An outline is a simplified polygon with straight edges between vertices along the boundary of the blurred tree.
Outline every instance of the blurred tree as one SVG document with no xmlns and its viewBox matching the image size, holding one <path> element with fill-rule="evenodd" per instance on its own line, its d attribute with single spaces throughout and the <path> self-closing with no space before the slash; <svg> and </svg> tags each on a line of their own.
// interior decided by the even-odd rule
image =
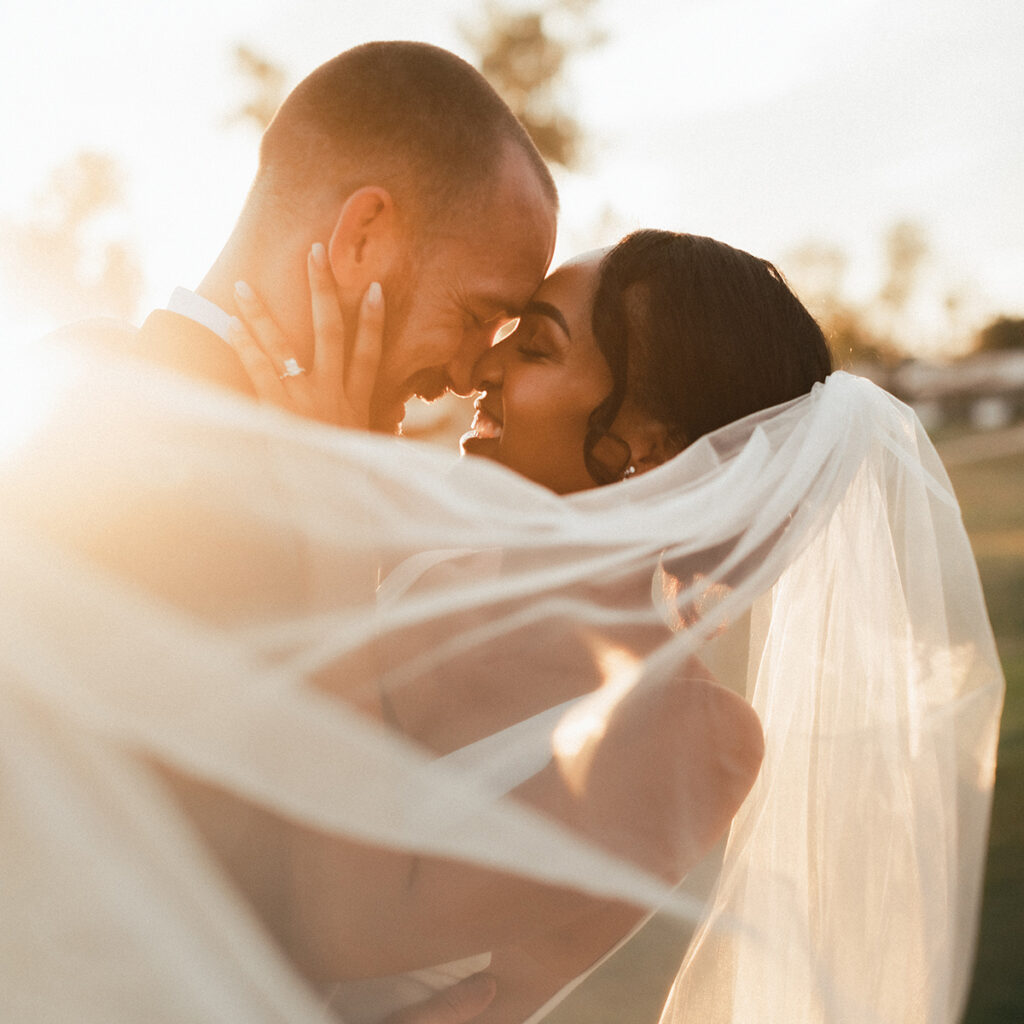
<svg viewBox="0 0 1024 1024">
<path fill-rule="evenodd" d="M 235 69 L 245 82 L 249 96 L 227 117 L 229 122 L 251 123 L 261 132 L 266 128 L 287 93 L 287 75 L 283 68 L 243 44 L 238 44 L 233 51 Z"/>
<path fill-rule="evenodd" d="M 54 324 L 101 313 L 130 319 L 135 314 L 142 290 L 143 276 L 137 256 L 129 244 L 117 236 L 116 216 L 123 201 L 122 173 L 116 161 L 107 154 L 84 150 L 56 169 L 35 200 L 27 219 L 0 221 L 6 244 L 0 251 L 0 266 L 11 287 L 9 292 L 28 313 L 43 309 Z"/>
<path fill-rule="evenodd" d="M 973 352 L 1001 351 L 1019 349 L 1024 350 L 1024 318 L 1014 318 L 1003 316 L 999 316 L 977 333 Z"/>
<path fill-rule="evenodd" d="M 893 347 L 873 331 L 862 312 L 851 306 L 843 306 L 834 310 L 830 315 L 818 318 L 829 344 L 837 368 L 848 368 L 856 366 L 862 369 L 867 365 L 875 365 L 881 370 L 888 370 L 897 364 L 901 357 Z"/>
<path fill-rule="evenodd" d="M 550 0 L 530 9 L 514 9 L 489 0 L 484 6 L 483 25 L 478 28 L 462 26 L 462 35 L 479 55 L 478 66 L 521 121 L 545 159 L 569 169 L 577 167 L 582 157 L 583 128 L 570 112 L 564 96 L 566 66 L 572 56 L 589 50 L 603 42 L 605 35 L 591 24 L 597 0 Z"/>
<path fill-rule="evenodd" d="M 848 265 L 847 255 L 836 246 L 818 241 L 807 241 L 785 256 L 787 276 L 791 277 L 803 301 L 818 315 L 825 315 L 833 308 L 842 305 L 843 282 Z"/>
<path fill-rule="evenodd" d="M 879 292 L 877 302 L 890 344 L 895 344 L 895 340 L 900 334 L 901 321 L 915 292 L 926 260 L 929 254 L 929 245 L 925 231 L 918 223 L 910 220 L 902 220 L 894 223 L 884 236 L 884 249 L 886 276 Z"/>
<path fill-rule="evenodd" d="M 846 367 L 857 364 L 876 364 L 887 367 L 896 361 L 896 356 L 890 345 L 886 344 L 870 326 L 868 316 L 844 298 L 844 283 L 848 260 L 845 253 L 834 245 L 811 240 L 794 250 L 785 258 L 786 273 L 801 300 L 818 320 L 828 340 L 837 366 Z"/>
</svg>

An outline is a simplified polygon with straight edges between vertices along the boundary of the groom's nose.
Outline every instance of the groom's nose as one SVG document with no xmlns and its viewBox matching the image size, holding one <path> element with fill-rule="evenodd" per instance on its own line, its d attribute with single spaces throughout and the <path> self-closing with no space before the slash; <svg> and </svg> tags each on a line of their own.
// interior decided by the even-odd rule
<svg viewBox="0 0 1024 1024">
<path fill-rule="evenodd" d="M 453 358 L 445 367 L 450 383 L 450 389 L 458 395 L 467 396 L 476 389 L 474 383 L 475 367 L 490 349 L 494 331 L 485 328 L 465 332 L 461 346 Z"/>
<path fill-rule="evenodd" d="M 480 391 L 493 390 L 501 384 L 502 374 L 502 366 L 501 355 L 504 350 L 504 342 L 500 342 L 488 347 L 478 358 L 472 370 L 472 387 L 474 391 Z"/>
</svg>

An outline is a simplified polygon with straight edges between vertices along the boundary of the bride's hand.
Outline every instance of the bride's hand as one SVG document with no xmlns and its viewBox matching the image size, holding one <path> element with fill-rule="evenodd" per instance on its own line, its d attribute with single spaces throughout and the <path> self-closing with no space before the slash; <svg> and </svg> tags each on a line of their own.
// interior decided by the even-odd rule
<svg viewBox="0 0 1024 1024">
<path fill-rule="evenodd" d="M 324 248 L 319 242 L 312 247 L 307 263 L 312 305 L 315 345 L 312 369 L 301 367 L 289 342 L 258 297 L 244 281 L 237 284 L 235 298 L 244 323 L 235 320 L 229 337 L 259 398 L 298 414 L 342 427 L 369 428 L 370 403 L 380 359 L 384 319 L 384 303 L 379 283 L 371 283 L 362 300 L 351 353 L 346 353 L 346 330 Z"/>
<path fill-rule="evenodd" d="M 384 1024 L 466 1024 L 477 1017 L 488 1007 L 495 997 L 495 981 L 491 975 L 481 973 L 466 978 L 422 1003 L 387 1018 Z"/>
</svg>

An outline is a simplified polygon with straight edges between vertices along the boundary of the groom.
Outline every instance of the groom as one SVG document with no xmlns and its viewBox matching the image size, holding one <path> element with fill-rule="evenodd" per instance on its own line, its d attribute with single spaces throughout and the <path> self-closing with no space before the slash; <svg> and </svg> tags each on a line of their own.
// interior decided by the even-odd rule
<svg viewBox="0 0 1024 1024">
<path fill-rule="evenodd" d="M 231 315 L 236 314 L 235 285 L 242 280 L 253 286 L 286 336 L 295 344 L 303 369 L 312 366 L 313 334 L 306 266 L 312 244 L 324 243 L 346 323 L 356 323 L 359 301 L 372 281 L 381 282 L 387 305 L 387 327 L 371 412 L 372 428 L 395 433 L 411 396 L 435 399 L 445 392 L 470 393 L 472 367 L 502 323 L 516 316 L 545 274 L 554 249 L 558 198 L 551 175 L 519 121 L 478 72 L 451 53 L 419 42 L 384 42 L 361 45 L 328 61 L 299 84 L 281 106 L 262 139 L 256 176 L 231 236 L 195 292 L 177 289 L 167 309 L 152 312 L 129 348 L 136 355 L 231 389 L 251 393 L 248 378 L 226 342 Z"/>
<path fill-rule="evenodd" d="M 387 322 L 380 366 L 371 405 L 371 426 L 378 431 L 396 432 L 410 397 L 437 398 L 446 391 L 469 394 L 472 367 L 503 322 L 516 316 L 542 279 L 551 260 L 556 232 L 557 194 L 551 175 L 518 120 L 479 74 L 455 55 L 423 43 L 390 42 L 365 44 L 341 54 L 311 73 L 285 100 L 262 139 L 256 176 L 231 236 L 196 290 L 176 289 L 167 309 L 152 312 L 139 331 L 102 339 L 108 347 L 234 391 L 251 394 L 250 382 L 227 340 L 239 280 L 251 284 L 296 350 L 301 366 L 311 368 L 314 348 L 306 258 L 315 242 L 324 244 L 346 322 L 355 323 L 360 300 L 372 282 L 381 282 L 387 305 Z M 227 608 L 240 615 L 266 601 L 289 601 L 284 572 L 275 576 L 270 552 L 247 553 L 217 577 L 223 539 L 211 535 L 204 584 L 213 593 L 201 596 L 177 566 L 162 567 L 164 557 L 136 558 L 123 535 L 111 559 L 156 566 L 142 584 L 183 597 L 189 607 L 217 617 Z M 484 1009 L 494 994 L 494 979 L 475 975 L 427 1003 L 402 1012 L 390 1024 L 462 1024 Z M 224 822 L 196 820 L 202 832 L 220 833 Z M 240 585 L 248 572 L 262 573 L 263 584 Z M 226 850 L 245 843 L 238 835 L 224 842 Z M 277 578 L 275 593 L 267 593 L 266 578 Z"/>
<path fill-rule="evenodd" d="M 551 177 L 517 120 L 475 71 L 449 53 L 419 43 L 376 43 L 344 53 L 310 75 L 285 101 L 262 141 L 258 172 L 235 229 L 196 292 L 177 290 L 168 309 L 152 313 L 139 332 L 124 333 L 112 346 L 223 388 L 251 394 L 246 374 L 227 340 L 239 280 L 254 286 L 307 369 L 314 350 L 306 267 L 312 245 L 323 242 L 344 315 L 350 324 L 370 283 L 381 282 L 387 301 L 387 328 L 371 406 L 372 427 L 395 431 L 410 397 L 471 391 L 471 370 L 502 322 L 521 310 L 548 269 L 554 242 L 557 201 Z M 114 486 L 95 486 L 72 438 L 58 479 L 42 496 L 56 494 L 30 525 L 70 546 L 199 626 L 259 632 L 263 611 L 299 615 L 331 581 L 333 565 L 318 574 L 314 550 L 303 544 L 288 497 L 286 460 L 270 460 L 259 491 L 259 517 L 241 523 L 233 476 L 224 489 L 176 464 L 181 452 L 153 437 L 145 450 L 158 453 L 159 465 L 140 467 L 119 457 L 119 436 L 111 443 Z M 195 828 L 246 901 L 303 970 L 302 956 L 316 968 L 346 955 L 330 929 L 316 930 L 282 895 L 282 858 L 306 849 L 303 827 L 266 808 L 169 769 L 166 774 Z M 636 917 L 633 908 L 612 904 L 608 919 L 588 914 L 548 935 L 537 926 L 540 948 L 558 948 L 557 970 L 525 944 L 505 959 L 502 988 L 516 996 L 516 980 L 555 985 L 575 956 L 608 947 L 606 927 Z M 476 974 L 424 1003 L 389 1017 L 386 1024 L 463 1024 L 483 1012 L 495 994 L 495 978 Z M 325 870 L 345 881 L 345 841 L 330 835 Z M 306 899 L 315 924 L 335 917 L 331 901 Z M 353 842 L 355 864 L 386 859 L 375 850 Z M 640 727 L 627 735 L 649 736 L 650 702 L 639 702 Z M 200 450 L 217 445 L 217 435 L 189 440 Z M 159 979 L 174 978 L 154 953 Z M 23 474 L 36 481 L 31 457 Z M 448 879 L 466 869 L 449 865 Z M 665 718 L 675 739 L 684 734 Z M 587 756 L 598 765 L 615 761 Z"/>
</svg>

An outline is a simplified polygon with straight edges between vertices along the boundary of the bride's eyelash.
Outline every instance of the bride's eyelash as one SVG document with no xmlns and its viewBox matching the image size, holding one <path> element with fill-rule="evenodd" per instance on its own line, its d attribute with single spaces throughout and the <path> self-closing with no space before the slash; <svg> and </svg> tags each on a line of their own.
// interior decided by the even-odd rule
<svg viewBox="0 0 1024 1024">
<path fill-rule="evenodd" d="M 520 356 L 529 361 L 538 361 L 546 358 L 549 354 L 544 348 L 534 343 L 535 342 L 536 332 L 532 332 L 521 340 L 516 342 L 516 351 Z"/>
<path fill-rule="evenodd" d="M 519 348 L 519 354 L 526 362 L 539 362 L 547 358 L 546 354 L 540 351 L 523 348 Z"/>
</svg>

